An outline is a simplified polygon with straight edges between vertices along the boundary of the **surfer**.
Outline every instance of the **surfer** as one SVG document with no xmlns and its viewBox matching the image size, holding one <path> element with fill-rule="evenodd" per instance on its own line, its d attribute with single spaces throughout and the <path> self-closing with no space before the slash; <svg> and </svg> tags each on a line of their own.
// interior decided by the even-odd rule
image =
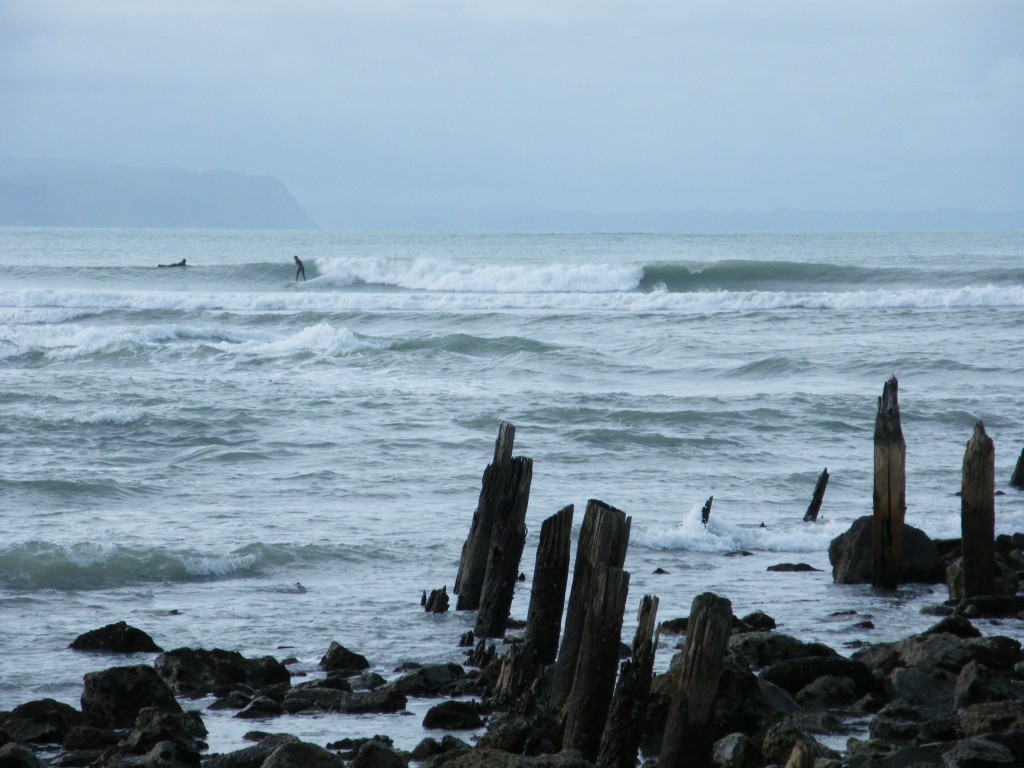
<svg viewBox="0 0 1024 768">
<path fill-rule="evenodd" d="M 174 267 L 186 267 L 186 259 L 184 258 L 179 262 L 168 264 L 160 264 L 157 266 L 163 268 Z"/>
<path fill-rule="evenodd" d="M 297 255 L 293 256 L 293 257 L 296 268 L 296 272 L 295 281 L 297 282 L 300 275 L 301 275 L 303 280 L 306 281 L 306 277 L 304 271 L 304 266 L 302 262 Z"/>
</svg>

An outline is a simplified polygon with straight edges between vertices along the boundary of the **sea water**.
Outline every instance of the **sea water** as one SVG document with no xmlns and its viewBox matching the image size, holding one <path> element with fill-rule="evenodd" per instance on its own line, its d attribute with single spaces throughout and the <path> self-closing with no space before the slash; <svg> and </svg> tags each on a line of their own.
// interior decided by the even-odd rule
<svg viewBox="0 0 1024 768">
<path fill-rule="evenodd" d="M 729 598 L 737 615 L 763 609 L 782 631 L 850 654 L 857 643 L 894 640 L 934 623 L 921 609 L 947 599 L 943 586 L 906 585 L 893 593 L 831 583 L 828 543 L 871 509 L 874 411 L 885 380 L 897 376 L 907 455 L 907 522 L 938 538 L 959 536 L 960 480 L 965 445 L 979 419 L 996 443 L 996 532 L 1024 531 L 1024 493 L 1007 485 L 1024 443 L 1024 232 L 667 235 L 643 234 L 451 234 L 59 229 L 7 229 L 0 238 L 0 711 L 47 696 L 78 706 L 85 672 L 154 658 L 75 653 L 66 647 L 79 633 L 121 620 L 146 631 L 165 649 L 188 646 L 294 659 L 295 680 L 322 674 L 317 663 L 333 640 L 368 657 L 373 669 L 391 679 L 402 662 L 466 661 L 457 639 L 475 624 L 472 612 L 424 613 L 421 592 L 452 585 L 500 421 L 516 425 L 516 454 L 534 459 L 526 547 L 512 617 L 525 618 L 540 522 L 572 503 L 577 533 L 588 499 L 600 499 L 632 516 L 625 640 L 630 641 L 641 595 L 658 595 L 661 619 L 685 616 L 695 595 L 709 590 Z M 406 715 L 304 715 L 253 723 L 207 709 L 210 699 L 185 704 L 202 710 L 212 752 L 240 748 L 247 730 L 287 731 L 321 744 L 345 737 L 389 734 L 406 750 L 425 736 L 421 716 L 431 702 L 413 699 Z M 831 476 L 818 522 L 802 522 L 818 475 L 827 467 Z M 1021 621 L 979 622 L 981 631 L 1024 639 Z M 765 570 L 778 562 L 809 563 L 816 571 L 784 574 Z M 666 668 L 678 638 L 663 636 L 655 666 Z M 295 282 L 293 254 L 304 260 L 307 280 Z M 702 526 L 700 508 L 714 496 L 710 521 Z M 157 268 L 186 258 L 187 268 Z"/>
</svg>

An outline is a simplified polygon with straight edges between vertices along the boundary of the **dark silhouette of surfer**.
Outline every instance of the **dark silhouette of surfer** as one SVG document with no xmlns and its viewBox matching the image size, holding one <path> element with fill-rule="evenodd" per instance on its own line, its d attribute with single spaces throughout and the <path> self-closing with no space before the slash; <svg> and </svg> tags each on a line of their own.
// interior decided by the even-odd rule
<svg viewBox="0 0 1024 768">
<path fill-rule="evenodd" d="M 184 258 L 179 262 L 168 264 L 160 264 L 157 266 L 161 268 L 178 267 L 186 267 L 186 259 Z"/>
<path fill-rule="evenodd" d="M 297 255 L 293 256 L 293 257 L 296 268 L 296 272 L 295 281 L 297 282 L 300 275 L 302 276 L 303 281 L 306 281 L 303 262 L 299 258 Z"/>
</svg>

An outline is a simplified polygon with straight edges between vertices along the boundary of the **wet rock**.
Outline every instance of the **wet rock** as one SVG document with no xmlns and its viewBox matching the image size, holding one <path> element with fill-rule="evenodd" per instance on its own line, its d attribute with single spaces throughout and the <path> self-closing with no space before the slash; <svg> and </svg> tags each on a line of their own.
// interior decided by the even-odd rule
<svg viewBox="0 0 1024 768">
<path fill-rule="evenodd" d="M 780 661 L 817 656 L 839 657 L 835 650 L 821 643 L 806 643 L 786 634 L 770 631 L 754 631 L 745 633 L 730 635 L 728 649 L 730 653 L 753 669 L 759 669 Z"/>
<path fill-rule="evenodd" d="M 1005 701 L 976 704 L 968 707 L 961 713 L 957 723 L 957 731 L 962 737 L 967 738 L 992 733 L 1015 731 L 1024 731 L 1024 702 L 1018 701 Z"/>
<path fill-rule="evenodd" d="M 291 675 L 287 668 L 271 656 L 249 659 L 235 651 L 180 648 L 158 655 L 154 662 L 155 669 L 177 694 L 185 697 L 196 698 L 211 694 L 221 697 L 240 687 L 247 687 L 255 690 L 279 684 L 290 685 Z"/>
<path fill-rule="evenodd" d="M 376 690 L 367 692 L 348 692 L 325 688 L 293 689 L 287 693 L 282 703 L 283 710 L 291 714 L 308 711 L 342 712 L 349 713 L 380 713 L 399 712 L 405 709 L 408 699 L 389 685 Z"/>
<path fill-rule="evenodd" d="M 338 756 L 320 746 L 300 741 L 296 741 L 283 744 L 273 751 L 262 764 L 262 768 L 343 768 L 343 762 Z"/>
<path fill-rule="evenodd" d="M 903 701 L 913 706 L 922 707 L 934 712 L 949 712 L 953 710 L 954 692 L 957 677 L 946 670 L 930 667 L 907 667 L 894 670 L 886 679 L 885 690 L 891 699 Z"/>
<path fill-rule="evenodd" d="M 869 584 L 872 580 L 873 557 L 871 540 L 872 534 L 872 515 L 857 518 L 848 531 L 833 539 L 829 546 L 829 558 L 833 571 L 833 581 L 838 584 Z M 935 543 L 922 530 L 905 524 L 903 547 L 903 571 L 905 583 L 920 583 L 935 584 L 944 582 L 945 574 L 938 557 L 938 550 Z"/>
<path fill-rule="evenodd" d="M 31 750 L 18 744 L 11 743 L 0 747 L 0 765 L 3 768 L 43 768 L 44 764 Z"/>
<path fill-rule="evenodd" d="M 153 746 L 140 763 L 143 768 L 200 768 L 201 764 L 200 755 L 172 741 L 164 741 Z"/>
<path fill-rule="evenodd" d="M 121 741 L 122 736 L 112 730 L 83 725 L 77 725 L 70 728 L 67 732 L 62 742 L 62 748 L 68 751 L 102 750 L 115 745 Z"/>
<path fill-rule="evenodd" d="M 359 749 L 353 760 L 349 764 L 349 768 L 406 768 L 407 761 L 395 750 L 379 741 L 375 740 L 367 740 Z"/>
<path fill-rule="evenodd" d="M 510 716 L 499 718 L 491 722 L 486 733 L 477 742 L 478 747 L 529 756 L 554 753 L 558 751 L 559 731 L 557 722 L 551 717 L 539 715 L 534 717 Z"/>
<path fill-rule="evenodd" d="M 16 707 L 10 713 L 0 713 L 0 731 L 6 733 L 10 741 L 59 744 L 63 741 L 67 733 L 72 727 L 85 724 L 86 719 L 83 714 L 69 705 L 49 698 L 25 703 Z"/>
<path fill-rule="evenodd" d="M 1024 700 L 1024 691 L 1018 686 L 975 661 L 973 661 L 964 666 L 955 682 L 955 697 L 954 704 L 956 709 L 966 708 L 975 704 L 1013 700 Z"/>
<path fill-rule="evenodd" d="M 745 627 L 749 628 L 750 631 L 770 631 L 775 629 L 777 625 L 775 619 L 759 609 L 742 617 L 741 621 Z"/>
<path fill-rule="evenodd" d="M 129 625 L 124 620 L 79 635 L 69 646 L 72 650 L 83 651 L 95 651 L 126 654 L 135 653 L 160 653 L 164 650 L 159 647 L 147 633 Z"/>
<path fill-rule="evenodd" d="M 820 572 L 820 569 L 815 568 L 809 564 L 805 563 L 781 563 L 770 566 L 765 569 L 770 572 Z"/>
<path fill-rule="evenodd" d="M 463 701 L 446 701 L 430 708 L 425 715 L 423 722 L 423 727 L 429 729 L 456 730 L 468 730 L 483 727 L 483 722 L 479 713 L 479 707 L 474 703 Z"/>
<path fill-rule="evenodd" d="M 472 749 L 450 754 L 445 754 L 431 758 L 423 764 L 422 768 L 437 768 L 442 765 L 446 768 L 593 768 L 593 764 L 583 758 L 578 751 L 567 750 L 554 755 L 545 755 L 534 757 L 521 756 L 490 749 Z"/>
<path fill-rule="evenodd" d="M 982 637 L 982 633 L 966 618 L 962 616 L 951 616 L 943 619 L 922 633 L 923 635 L 936 634 L 949 634 L 963 638 L 978 638 Z"/>
<path fill-rule="evenodd" d="M 994 590 L 993 594 L 985 596 L 988 600 L 981 601 L 981 605 L 990 604 L 997 613 L 987 613 L 981 615 L 1010 615 L 1019 612 L 1019 607 L 1014 611 L 1014 606 L 1020 605 L 1022 601 L 1014 599 L 1019 586 L 1019 579 L 1016 573 L 1005 561 L 1001 556 L 996 555 L 995 559 Z M 945 578 L 950 599 L 958 601 L 964 599 L 964 585 L 963 562 L 962 558 L 958 558 L 946 567 Z M 1012 599 L 1006 601 L 1007 596 Z"/>
<path fill-rule="evenodd" d="M 348 681 L 351 690 L 374 690 L 387 684 L 386 679 L 380 674 L 373 672 L 366 672 Z M 328 678 L 332 677 L 329 674 Z"/>
<path fill-rule="evenodd" d="M 267 696 L 258 696 L 235 715 L 235 717 L 245 719 L 262 719 L 275 717 L 283 714 L 284 710 L 281 704 Z"/>
<path fill-rule="evenodd" d="M 940 668 L 956 674 L 970 661 L 976 660 L 999 672 L 1008 672 L 1022 659 L 1021 646 L 1018 641 L 1004 637 L 963 638 L 949 633 L 930 634 L 924 633 L 893 643 L 882 643 L 859 650 L 851 657 L 886 676 L 900 666 Z"/>
<path fill-rule="evenodd" d="M 198 712 L 171 712 L 153 707 L 140 710 L 130 733 L 121 743 L 121 747 L 124 751 L 136 754 L 143 754 L 148 752 L 159 743 L 170 742 L 188 752 L 197 754 L 208 746 L 201 740 L 207 735 L 207 731 Z"/>
<path fill-rule="evenodd" d="M 797 694 L 801 689 L 823 676 L 845 677 L 851 679 L 860 693 L 867 693 L 874 685 L 874 680 L 869 669 L 865 664 L 838 656 L 814 656 L 775 662 L 761 672 L 761 678 L 777 685 L 793 695 Z"/>
<path fill-rule="evenodd" d="M 796 701 L 803 707 L 807 709 L 833 709 L 849 705 L 857 701 L 860 696 L 857 685 L 851 678 L 843 676 L 824 675 L 805 686 L 796 694 Z"/>
<path fill-rule="evenodd" d="M 252 700 L 252 696 L 242 691 L 233 691 L 224 696 L 218 698 L 214 703 L 210 705 L 209 709 L 216 711 L 221 710 L 240 710 L 245 708 Z"/>
<path fill-rule="evenodd" d="M 298 738 L 292 735 L 284 734 L 275 734 L 267 736 L 254 745 L 246 748 L 229 753 L 208 756 L 204 761 L 204 768 L 260 768 L 268 757 L 280 747 L 285 744 L 299 742 Z"/>
<path fill-rule="evenodd" d="M 764 765 L 764 757 L 758 747 L 745 733 L 732 733 L 721 739 L 714 744 L 712 753 L 714 764 L 717 768 L 757 768 Z"/>
<path fill-rule="evenodd" d="M 322 658 L 320 662 L 321 667 L 330 671 L 354 674 L 369 668 L 369 661 L 363 656 L 349 650 L 334 640 L 329 647 L 327 652 Z"/>
<path fill-rule="evenodd" d="M 151 666 L 142 665 L 121 667 L 115 667 L 102 671 L 89 673 L 84 676 L 84 688 L 81 698 L 82 711 L 93 725 L 110 728 L 128 728 L 132 727 L 140 711 L 148 707 L 155 707 L 178 713 L 183 712 L 170 687 Z"/>
<path fill-rule="evenodd" d="M 459 664 L 449 663 L 447 664 L 439 664 L 422 667 L 403 676 L 392 683 L 393 688 L 406 696 L 435 696 L 440 694 L 446 686 L 465 674 L 465 670 Z"/>
<path fill-rule="evenodd" d="M 988 739 L 975 738 L 959 741 L 943 755 L 944 768 L 975 768 L 1003 766 L 1015 766 L 1019 765 L 1011 751 L 1004 746 Z"/>
</svg>

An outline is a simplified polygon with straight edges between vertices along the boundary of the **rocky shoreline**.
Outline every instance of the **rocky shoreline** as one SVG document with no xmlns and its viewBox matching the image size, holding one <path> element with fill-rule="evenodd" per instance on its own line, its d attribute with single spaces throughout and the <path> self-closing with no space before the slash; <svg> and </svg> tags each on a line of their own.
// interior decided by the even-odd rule
<svg viewBox="0 0 1024 768">
<path fill-rule="evenodd" d="M 542 696 L 531 696 L 527 706 L 506 707 L 495 701 L 504 656 L 523 640 L 516 626 L 499 643 L 468 644 L 466 664 L 404 665 L 387 678 L 372 672 L 367 657 L 332 642 L 320 661 L 322 676 L 296 681 L 288 669 L 295 659 L 247 658 L 234 651 L 182 648 L 164 651 L 145 633 L 122 622 L 79 635 L 70 646 L 77 651 L 104 655 L 154 653 L 154 663 L 111 667 L 85 675 L 80 709 L 49 699 L 30 701 L 0 715 L 0 768 L 37 768 L 44 765 L 107 768 L 279 768 L 294 766 L 368 768 L 515 766 L 545 768 L 601 768 L 574 750 L 561 750 L 559 713 L 547 710 Z M 713 745 L 712 765 L 728 768 L 779 766 L 830 768 L 907 768 L 930 765 L 956 767 L 1024 765 L 1024 653 L 1018 640 L 997 635 L 984 636 L 974 623 L 1020 622 L 1024 616 L 1024 597 L 1016 592 L 1024 566 L 1024 535 L 1000 536 L 996 542 L 1001 594 L 957 599 L 958 541 L 934 541 L 911 528 L 904 544 L 909 582 L 949 582 L 951 599 L 933 609 L 937 622 L 928 630 L 895 642 L 865 644 L 847 656 L 821 643 L 809 643 L 775 630 L 775 620 L 761 612 L 734 619 L 707 730 Z M 404 713 L 410 697 L 437 699 L 424 718 L 423 728 L 438 731 L 408 752 L 397 749 L 386 735 L 314 745 L 273 729 L 280 715 Z M 666 673 L 654 676 L 642 719 L 641 763 L 654 767 L 683 654 L 677 652 Z M 188 703 L 213 695 L 211 709 L 227 710 L 258 725 L 246 737 L 253 745 L 231 753 L 209 754 L 202 713 Z M 865 517 L 831 543 L 830 558 L 836 583 L 864 583 Z M 661 646 L 683 647 L 686 618 L 660 623 Z M 472 744 L 451 734 L 484 730 Z M 826 746 L 847 735 L 845 751 Z"/>
</svg>

